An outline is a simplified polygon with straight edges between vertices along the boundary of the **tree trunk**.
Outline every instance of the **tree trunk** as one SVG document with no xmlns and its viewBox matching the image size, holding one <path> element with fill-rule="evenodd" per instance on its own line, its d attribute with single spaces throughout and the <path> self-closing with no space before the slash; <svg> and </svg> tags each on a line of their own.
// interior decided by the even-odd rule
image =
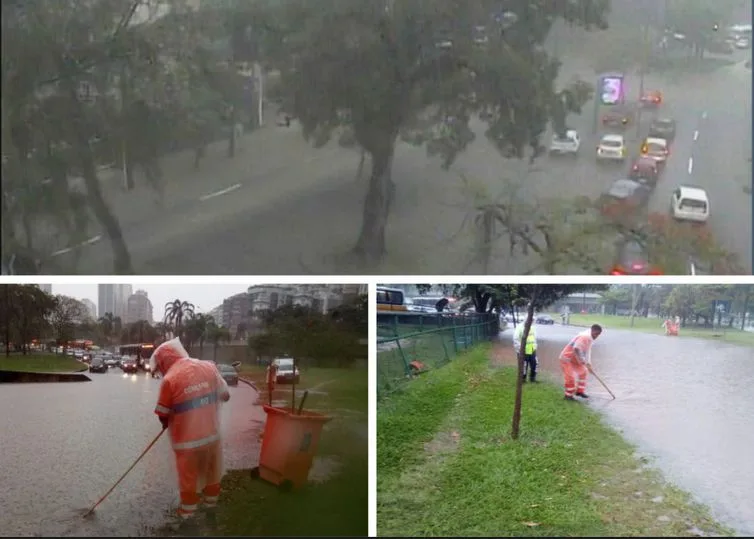
<svg viewBox="0 0 754 539">
<path fill-rule="evenodd" d="M 520 423 L 521 415 L 524 365 L 524 355 L 526 344 L 534 316 L 535 303 L 537 299 L 539 287 L 535 286 L 527 311 L 527 316 L 519 350 L 517 352 L 517 367 L 516 392 L 512 424 L 511 437 L 515 440 L 519 438 Z"/>
<path fill-rule="evenodd" d="M 218 347 L 218 343 L 216 343 L 214 344 L 213 357 L 213 361 L 217 362 L 216 361 L 217 351 Z"/>
<path fill-rule="evenodd" d="M 95 215 L 100 223 L 104 227 L 110 241 L 114 258 L 113 274 L 121 275 L 134 273 L 129 252 L 123 237 L 122 230 L 118 221 L 110 210 L 103 196 L 92 161 L 89 159 L 84 170 L 84 177 L 90 203 Z"/>
<path fill-rule="evenodd" d="M 377 147 L 370 150 L 372 166 L 369 188 L 364 203 L 362 228 L 354 250 L 360 256 L 367 265 L 373 268 L 381 262 L 386 251 L 385 232 L 394 190 L 394 185 L 391 178 L 391 169 L 394 152 L 395 136 L 390 136 Z"/>
<path fill-rule="evenodd" d="M 742 313 L 741 327 L 741 331 L 744 331 L 747 317 L 747 312 L 749 304 L 750 297 L 751 291 L 751 285 L 746 285 L 746 290 L 743 302 Z"/>
<path fill-rule="evenodd" d="M 5 315 L 5 339 L 6 357 L 10 357 L 10 336 L 12 312 L 10 289 L 10 285 L 5 283 L 4 287 L 6 304 L 5 307 L 6 310 Z"/>
</svg>

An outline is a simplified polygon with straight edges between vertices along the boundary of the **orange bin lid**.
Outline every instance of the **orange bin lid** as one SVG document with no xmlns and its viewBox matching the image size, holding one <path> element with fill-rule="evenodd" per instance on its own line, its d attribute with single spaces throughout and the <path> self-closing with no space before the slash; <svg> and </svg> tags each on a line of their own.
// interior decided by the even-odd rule
<svg viewBox="0 0 754 539">
<path fill-rule="evenodd" d="M 325 423 L 331 420 L 331 417 L 315 412 L 302 410 L 301 414 L 291 411 L 290 407 L 283 408 L 266 405 L 262 405 L 264 410 L 268 415 L 287 416 L 288 419 L 297 421 L 318 422 Z"/>
</svg>

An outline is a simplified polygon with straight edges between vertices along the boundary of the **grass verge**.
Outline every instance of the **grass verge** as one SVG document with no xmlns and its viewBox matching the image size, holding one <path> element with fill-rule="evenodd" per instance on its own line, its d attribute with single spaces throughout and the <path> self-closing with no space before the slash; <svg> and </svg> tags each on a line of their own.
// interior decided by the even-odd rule
<svg viewBox="0 0 754 539">
<path fill-rule="evenodd" d="M 667 536 L 688 535 L 693 528 L 708 533 L 729 535 L 733 532 L 712 520 L 706 509 L 691 502 L 688 495 L 663 481 L 660 475 L 635 457 L 635 449 L 601 421 L 598 413 L 581 404 L 564 402 L 559 388 L 547 383 L 525 386 L 520 439 L 509 439 L 516 376 L 512 367 L 494 368 L 489 364 L 489 347 L 478 347 L 441 369 L 426 374 L 379 404 L 378 415 L 378 505 L 377 514 L 379 536 Z"/>
<path fill-rule="evenodd" d="M 205 536 L 366 536 L 368 532 L 368 378 L 366 369 L 327 369 L 311 368 L 301 372 L 301 389 L 320 386 L 322 392 L 310 393 L 306 402 L 306 409 L 327 414 L 334 418 L 325 426 L 318 450 L 317 458 L 325 471 L 326 478 L 320 482 L 311 482 L 300 490 L 283 494 L 275 486 L 251 478 L 248 470 L 236 470 L 228 472 L 223 479 L 223 490 L 218 508 L 216 527 L 205 525 L 196 534 Z M 245 367 L 241 372 L 262 384 L 263 368 Z M 171 535 L 163 530 L 163 535 Z"/>
<path fill-rule="evenodd" d="M 24 355 L 15 353 L 8 356 L 0 356 L 0 370 L 30 372 L 57 372 L 64 373 L 84 371 L 89 370 L 86 365 L 70 357 L 60 355 L 48 354 L 30 354 Z"/>
<path fill-rule="evenodd" d="M 631 325 L 631 318 L 627 316 L 607 315 L 593 315 L 571 314 L 570 321 L 571 325 L 587 326 L 596 323 L 608 328 L 636 331 L 658 334 L 664 334 L 664 330 L 661 326 L 663 320 L 656 318 L 635 317 L 633 328 Z M 754 346 L 754 332 L 744 331 L 733 328 L 705 328 L 693 327 L 682 327 L 678 336 L 709 339 L 747 346 Z"/>
</svg>

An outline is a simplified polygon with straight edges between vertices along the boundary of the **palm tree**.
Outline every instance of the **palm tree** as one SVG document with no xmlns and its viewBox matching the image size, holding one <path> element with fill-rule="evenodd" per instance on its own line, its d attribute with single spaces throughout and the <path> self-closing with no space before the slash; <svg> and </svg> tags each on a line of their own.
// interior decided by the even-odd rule
<svg viewBox="0 0 754 539">
<path fill-rule="evenodd" d="M 166 303 L 165 308 L 164 322 L 174 327 L 176 336 L 181 337 L 181 332 L 184 320 L 193 318 L 195 306 L 191 303 L 179 299 L 175 299 L 174 301 Z"/>
<path fill-rule="evenodd" d="M 217 326 L 213 321 L 210 325 L 208 331 L 208 339 L 213 345 L 213 359 L 216 363 L 217 350 L 221 342 L 230 342 L 231 336 L 229 329 L 221 326 Z"/>
</svg>

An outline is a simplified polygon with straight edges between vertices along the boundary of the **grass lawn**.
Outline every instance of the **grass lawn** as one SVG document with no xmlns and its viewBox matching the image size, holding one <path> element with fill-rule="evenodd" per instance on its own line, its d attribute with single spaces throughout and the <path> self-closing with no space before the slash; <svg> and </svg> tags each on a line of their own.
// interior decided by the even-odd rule
<svg viewBox="0 0 754 539">
<path fill-rule="evenodd" d="M 368 374 L 366 369 L 329 369 L 309 368 L 301 372 L 301 389 L 319 387 L 324 394 L 310 393 L 307 398 L 305 409 L 329 414 L 334 419 L 326 425 L 319 445 L 317 458 L 327 463 L 331 471 L 330 478 L 319 483 L 311 483 L 298 491 L 283 494 L 276 487 L 259 480 L 251 479 L 249 470 L 229 471 L 223 479 L 223 490 L 218 508 L 217 527 L 207 527 L 198 534 L 206 536 L 366 536 L 368 532 Z M 265 403 L 263 383 L 264 369 L 255 367 L 242 368 L 243 374 L 254 378 L 260 389 L 260 400 Z"/>
<path fill-rule="evenodd" d="M 621 329 L 653 333 L 663 334 L 664 330 L 661 326 L 663 319 L 635 317 L 634 324 L 631 328 L 631 320 L 629 316 L 606 315 L 592 315 L 570 314 L 570 324 L 587 326 L 596 323 L 606 328 Z M 743 331 L 733 328 L 715 328 L 681 327 L 679 337 L 689 337 L 710 339 L 748 346 L 754 346 L 754 332 Z"/>
<path fill-rule="evenodd" d="M 12 353 L 10 356 L 0 355 L 0 370 L 34 372 L 71 372 L 84 371 L 88 370 L 88 366 L 70 357 L 62 355 L 46 354 L 30 354 L 24 355 L 17 353 Z"/>
<path fill-rule="evenodd" d="M 685 493 L 671 486 L 634 456 L 636 450 L 602 421 L 598 413 L 583 405 L 563 402 L 560 389 L 548 383 L 525 386 L 520 438 L 512 441 L 509 436 L 514 398 L 516 373 L 509 367 L 492 367 L 489 358 L 489 347 L 482 346 L 411 382 L 378 404 L 377 432 L 378 496 L 377 523 L 379 536 L 684 536 L 694 526 L 708 533 L 731 535 L 731 531 L 712 520 L 704 507 L 693 504 Z"/>
</svg>

